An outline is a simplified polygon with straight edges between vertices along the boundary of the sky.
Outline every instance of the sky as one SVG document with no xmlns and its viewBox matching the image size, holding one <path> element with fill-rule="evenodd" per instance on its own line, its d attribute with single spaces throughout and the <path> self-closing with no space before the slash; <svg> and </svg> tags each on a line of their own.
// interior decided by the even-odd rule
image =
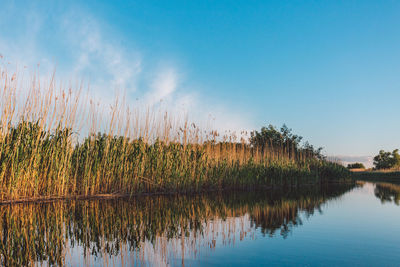
<svg viewBox="0 0 400 267">
<path fill-rule="evenodd" d="M 269 124 L 280 126 L 284 123 L 315 146 L 323 146 L 325 154 L 345 159 L 370 160 L 380 149 L 391 150 L 400 147 L 399 135 L 400 63 L 400 1 L 394 1 L 221 1 L 150 1 L 12 1 L 4 0 L 0 11 L 0 55 L 17 67 L 26 66 L 32 71 L 40 63 L 40 74 L 50 73 L 55 69 L 58 77 L 65 80 L 80 79 L 90 84 L 91 91 L 103 99 L 110 99 L 117 88 L 126 92 L 128 102 L 143 101 L 152 105 L 162 100 L 173 109 L 186 110 L 192 120 L 212 120 L 215 127 L 223 129 L 258 129 Z"/>
</svg>

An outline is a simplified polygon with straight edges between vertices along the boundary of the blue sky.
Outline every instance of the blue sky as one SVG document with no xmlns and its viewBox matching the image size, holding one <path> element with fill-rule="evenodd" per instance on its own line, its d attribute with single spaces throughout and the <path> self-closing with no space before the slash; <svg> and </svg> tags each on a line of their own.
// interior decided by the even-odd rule
<svg viewBox="0 0 400 267">
<path fill-rule="evenodd" d="M 399 147 L 400 51 L 400 2 L 396 1 L 164 1 L 137 1 L 3 1 L 0 13 L 0 53 L 8 61 L 21 65 L 34 66 L 40 62 L 42 75 L 57 66 L 57 75 L 63 79 L 82 79 L 91 83 L 91 90 L 101 97 L 108 99 L 115 87 L 126 89 L 129 102 L 141 98 L 151 104 L 162 98 L 172 107 L 184 107 L 194 120 L 207 120 L 211 113 L 217 127 L 237 129 L 257 129 L 269 123 L 279 126 L 284 123 L 315 145 L 324 147 L 327 155 L 368 156 L 376 154 L 380 148 L 390 150 Z"/>
</svg>

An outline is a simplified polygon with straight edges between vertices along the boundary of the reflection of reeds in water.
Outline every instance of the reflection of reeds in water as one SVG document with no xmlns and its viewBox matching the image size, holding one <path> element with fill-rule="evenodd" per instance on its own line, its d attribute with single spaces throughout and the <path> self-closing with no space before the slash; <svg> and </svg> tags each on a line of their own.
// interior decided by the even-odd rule
<svg viewBox="0 0 400 267">
<path fill-rule="evenodd" d="M 57 86 L 54 77 L 47 84 L 34 77 L 31 82 L 26 84 L 15 74 L 11 75 L 6 69 L 0 67 L 0 200 L 77 195 L 94 195 L 104 193 L 133 194 L 143 192 L 164 191 L 162 192 L 197 191 L 227 187 L 247 187 L 245 186 L 296 184 L 307 182 L 314 182 L 323 178 L 339 178 L 348 175 L 347 170 L 340 165 L 316 159 L 309 151 L 302 151 L 289 146 L 269 147 L 266 143 L 265 148 L 251 147 L 246 140 L 233 133 L 222 134 L 208 129 L 204 131 L 194 124 L 184 119 L 176 119 L 168 113 L 155 109 L 131 108 L 123 101 L 124 97 L 117 97 L 108 110 L 86 97 L 82 90 L 74 90 Z"/>
<path fill-rule="evenodd" d="M 400 185 L 393 184 L 389 183 L 377 183 L 375 186 L 375 196 L 380 199 L 382 203 L 389 202 L 393 202 L 397 205 L 400 205 Z"/>
<path fill-rule="evenodd" d="M 106 265 L 123 264 L 127 265 L 152 262 L 157 265 L 167 264 L 177 258 L 195 258 L 200 251 L 213 250 L 218 245 L 229 245 L 245 238 L 252 238 L 257 228 L 264 234 L 273 235 L 278 231 L 285 238 L 293 226 L 300 223 L 300 211 L 310 215 L 327 200 L 339 196 L 351 188 L 351 185 L 322 186 L 309 189 L 284 189 L 260 192 L 219 194 L 199 196 L 148 197 L 126 200 L 63 201 L 49 203 L 0 206 L 0 259 L 2 265 L 29 265 L 42 262 L 52 265 L 64 265 L 77 259 L 89 265 L 100 260 Z"/>
</svg>

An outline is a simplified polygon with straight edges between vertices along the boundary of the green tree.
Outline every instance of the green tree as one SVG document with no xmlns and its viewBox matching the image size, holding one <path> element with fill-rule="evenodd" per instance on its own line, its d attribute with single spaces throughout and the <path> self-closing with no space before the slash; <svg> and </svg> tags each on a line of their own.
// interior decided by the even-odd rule
<svg viewBox="0 0 400 267">
<path fill-rule="evenodd" d="M 396 149 L 392 151 L 394 152 L 387 152 L 383 150 L 379 150 L 379 154 L 374 157 L 374 161 L 375 169 L 387 169 L 396 168 L 400 167 L 400 156 L 399 151 L 400 150 Z"/>
<path fill-rule="evenodd" d="M 260 132 L 255 130 L 250 133 L 250 143 L 253 147 L 257 147 L 263 149 L 277 149 L 287 151 L 291 154 L 301 152 L 313 157 L 321 159 L 325 158 L 322 154 L 322 148 L 316 148 L 307 142 L 306 142 L 301 146 L 300 144 L 303 138 L 303 137 L 292 133 L 292 129 L 289 128 L 284 124 L 279 130 L 274 126 L 270 124 L 266 127 L 262 127 Z"/>
<path fill-rule="evenodd" d="M 292 133 L 292 129 L 290 129 L 284 124 L 280 129 L 280 131 L 270 124 L 266 127 L 262 127 L 260 132 L 256 131 L 251 132 L 250 141 L 251 145 L 262 148 L 267 147 L 265 146 L 272 147 L 282 147 L 291 146 L 297 148 L 303 137 L 293 134 Z"/>
<path fill-rule="evenodd" d="M 392 167 L 396 168 L 399 168 L 400 166 L 400 158 L 399 149 L 395 149 L 392 153 L 393 160 L 394 162 L 394 166 Z"/>
</svg>

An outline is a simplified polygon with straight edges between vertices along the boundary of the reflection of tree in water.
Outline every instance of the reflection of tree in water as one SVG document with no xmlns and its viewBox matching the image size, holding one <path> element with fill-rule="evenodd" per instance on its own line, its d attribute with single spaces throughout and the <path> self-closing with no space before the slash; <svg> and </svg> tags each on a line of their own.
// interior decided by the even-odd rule
<svg viewBox="0 0 400 267">
<path fill-rule="evenodd" d="M 52 265 L 63 265 L 67 260 L 68 254 L 71 249 L 79 245 L 86 259 L 90 256 L 102 258 L 106 261 L 111 257 L 119 256 L 132 250 L 139 259 L 144 261 L 159 256 L 160 264 L 167 261 L 171 253 L 180 254 L 183 258 L 186 253 L 196 253 L 202 247 L 215 247 L 218 239 L 225 243 L 235 242 L 235 235 L 239 234 L 241 239 L 258 228 L 265 234 L 272 236 L 278 229 L 285 238 L 294 226 L 301 224 L 299 213 L 304 212 L 310 217 L 325 201 L 339 196 L 351 189 L 352 185 L 331 185 L 323 186 L 291 189 L 287 188 L 253 192 L 240 192 L 191 196 L 145 197 L 128 200 L 117 199 L 113 200 L 69 201 L 34 204 L 25 204 L 0 207 L 0 257 L 1 265 L 27 265 L 37 262 L 46 262 Z"/>
<path fill-rule="evenodd" d="M 376 183 L 374 192 L 376 197 L 380 199 L 382 203 L 389 202 L 393 202 L 397 205 L 400 205 L 400 185 L 398 185 L 387 183 Z"/>
<path fill-rule="evenodd" d="M 252 223 L 255 227 L 259 227 L 264 235 L 275 236 L 276 231 L 280 231 L 280 235 L 286 238 L 294 226 L 302 225 L 300 214 L 304 213 L 305 217 L 307 218 L 313 215 L 315 211 L 322 213 L 321 205 L 330 199 L 334 198 L 343 194 L 346 186 L 340 185 L 329 185 L 331 186 L 321 187 L 317 190 L 307 187 L 300 190 L 297 189 L 286 193 L 284 189 L 280 192 L 275 190 L 270 197 L 268 205 L 266 205 L 260 209 L 255 210 L 251 213 Z"/>
</svg>

